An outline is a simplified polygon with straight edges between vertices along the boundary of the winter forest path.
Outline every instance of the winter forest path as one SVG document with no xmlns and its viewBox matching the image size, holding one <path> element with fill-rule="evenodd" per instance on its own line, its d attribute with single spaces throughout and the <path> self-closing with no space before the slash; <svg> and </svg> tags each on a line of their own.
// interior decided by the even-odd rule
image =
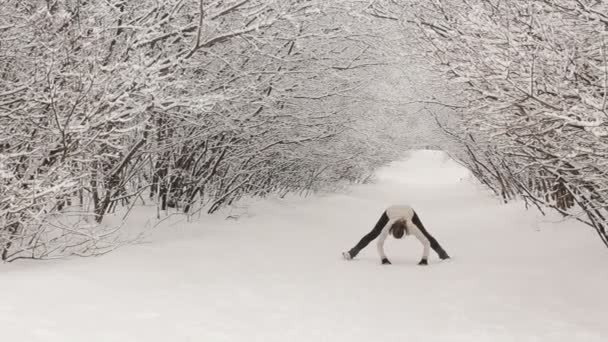
<svg viewBox="0 0 608 342">
<path fill-rule="evenodd" d="M 217 215 L 198 222 L 177 224 L 160 230 L 148 243 L 124 248 L 100 258 L 0 265 L 0 332 L 3 341 L 282 341 L 383 341 L 569 341 L 605 341 L 608 336 L 606 317 L 608 306 L 608 253 L 588 227 L 524 210 L 521 204 L 503 205 L 469 179 L 468 172 L 439 152 L 413 152 L 409 158 L 378 171 L 378 183 L 355 186 L 346 193 L 311 197 L 304 199 L 267 200 L 253 204 L 239 220 L 224 220 Z M 416 266 L 422 248 L 414 238 L 387 241 L 386 252 L 394 265 L 381 266 L 373 242 L 354 261 L 346 262 L 339 256 L 372 228 L 384 208 L 393 203 L 412 204 L 429 230 L 454 259 L 441 263 L 433 253 L 428 267 Z"/>
</svg>

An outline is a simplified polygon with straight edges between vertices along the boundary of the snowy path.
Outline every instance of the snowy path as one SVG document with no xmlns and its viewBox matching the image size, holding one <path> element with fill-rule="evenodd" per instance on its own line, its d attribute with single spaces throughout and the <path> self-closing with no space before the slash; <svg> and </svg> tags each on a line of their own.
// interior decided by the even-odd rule
<svg viewBox="0 0 608 342">
<path fill-rule="evenodd" d="M 251 208 L 251 215 L 232 222 L 215 217 L 165 230 L 148 244 L 127 247 L 101 258 L 0 265 L 0 334 L 2 341 L 265 341 L 427 341 L 606 341 L 608 337 L 608 266 L 608 253 L 589 229 L 570 222 L 556 224 L 557 218 L 541 218 L 517 205 L 502 205 L 467 181 L 465 171 L 436 153 L 417 152 L 408 161 L 397 163 L 379 173 L 379 183 L 355 187 L 347 194 L 300 199 L 262 201 Z M 338 257 L 373 226 L 384 206 L 394 203 L 411 203 L 429 230 L 455 259 L 441 264 L 433 253 L 429 267 L 417 267 L 421 247 L 413 238 L 387 242 L 387 254 L 394 264 L 381 267 L 373 244 L 361 253 L 356 261 L 346 262 Z"/>
</svg>

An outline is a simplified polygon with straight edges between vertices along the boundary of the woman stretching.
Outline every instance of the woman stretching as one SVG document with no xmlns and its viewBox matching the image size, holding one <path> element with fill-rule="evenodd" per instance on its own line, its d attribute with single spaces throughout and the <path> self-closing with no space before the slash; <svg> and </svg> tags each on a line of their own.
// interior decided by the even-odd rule
<svg viewBox="0 0 608 342">
<path fill-rule="evenodd" d="M 345 259 L 350 260 L 356 257 L 358 253 L 372 241 L 379 236 L 377 247 L 379 255 L 383 264 L 391 264 L 384 252 L 384 243 L 388 235 L 392 234 L 395 238 L 399 239 L 405 235 L 413 235 L 423 244 L 423 255 L 418 265 L 428 265 L 429 247 L 433 249 L 438 255 L 440 259 L 444 260 L 450 258 L 446 252 L 434 238 L 427 232 L 415 211 L 410 206 L 402 205 L 395 205 L 387 208 L 383 213 L 372 231 L 365 235 L 359 242 L 359 243 L 347 252 L 342 253 Z"/>
</svg>

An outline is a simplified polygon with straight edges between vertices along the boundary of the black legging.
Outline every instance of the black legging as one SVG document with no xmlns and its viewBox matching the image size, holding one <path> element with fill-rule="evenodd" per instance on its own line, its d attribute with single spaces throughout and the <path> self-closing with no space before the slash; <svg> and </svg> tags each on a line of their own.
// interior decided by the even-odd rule
<svg viewBox="0 0 608 342">
<path fill-rule="evenodd" d="M 364 248 L 372 241 L 379 236 L 382 230 L 389 220 L 385 210 L 382 214 L 372 231 L 367 234 L 358 242 L 356 246 L 352 248 L 349 252 L 352 259 Z"/>
<path fill-rule="evenodd" d="M 427 239 L 430 243 L 431 248 L 436 252 L 441 259 L 445 259 L 449 257 L 447 253 L 445 251 L 433 236 L 428 233 L 428 232 L 423 225 L 418 216 L 414 211 L 414 215 L 412 218 L 412 222 L 417 225 L 419 229 Z"/>
<path fill-rule="evenodd" d="M 379 236 L 382 230 L 389 220 L 385 210 L 382 214 L 372 231 L 367 234 L 358 242 L 356 246 L 352 248 L 349 252 L 352 259 L 364 248 L 372 241 Z M 431 248 L 438 254 L 441 259 L 444 259 L 449 257 L 445 251 L 433 236 L 429 234 L 423 225 L 417 214 L 414 211 L 414 215 L 412 218 L 412 222 L 416 224 L 425 237 L 429 240 Z"/>
</svg>

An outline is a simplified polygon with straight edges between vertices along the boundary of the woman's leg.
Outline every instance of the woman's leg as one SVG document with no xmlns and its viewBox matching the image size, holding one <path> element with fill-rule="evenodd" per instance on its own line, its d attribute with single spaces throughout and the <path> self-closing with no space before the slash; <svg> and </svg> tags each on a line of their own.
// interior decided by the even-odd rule
<svg viewBox="0 0 608 342">
<path fill-rule="evenodd" d="M 372 231 L 365 235 L 357 244 L 357 245 L 351 248 L 349 252 L 344 253 L 344 257 L 348 259 L 356 258 L 356 255 L 372 241 L 379 236 L 382 230 L 389 220 L 385 210 L 382 214 Z"/>
<path fill-rule="evenodd" d="M 440 259 L 446 259 L 450 258 L 446 251 L 444 250 L 434 237 L 429 234 L 426 230 L 423 225 L 418 216 L 415 212 L 414 215 L 412 219 L 412 222 L 418 226 L 420 231 L 424 234 L 425 237 L 429 240 L 431 248 L 439 255 Z"/>
</svg>

